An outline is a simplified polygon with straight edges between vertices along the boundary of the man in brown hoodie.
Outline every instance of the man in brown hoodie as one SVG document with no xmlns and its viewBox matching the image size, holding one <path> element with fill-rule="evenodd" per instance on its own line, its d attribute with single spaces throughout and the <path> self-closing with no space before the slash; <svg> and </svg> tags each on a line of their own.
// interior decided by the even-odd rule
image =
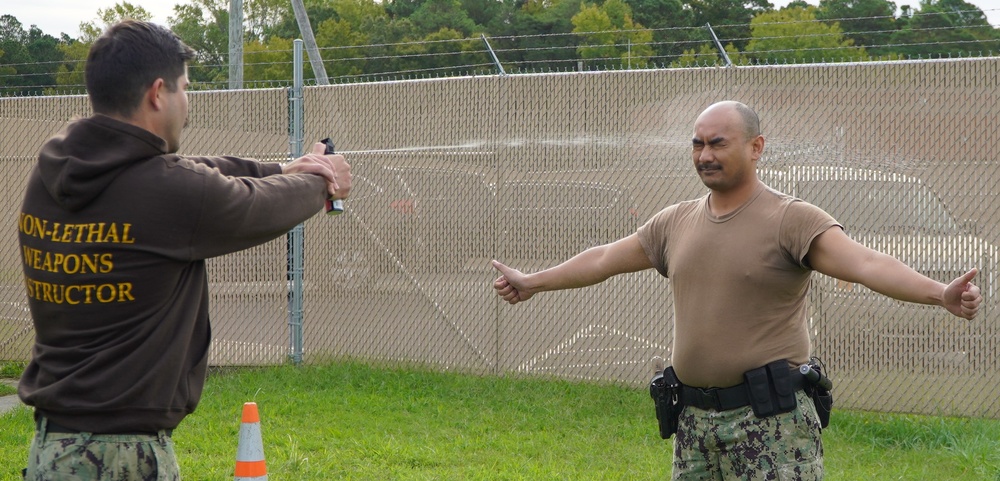
<svg viewBox="0 0 1000 481">
<path fill-rule="evenodd" d="M 314 144 L 312 152 L 285 165 L 231 157 L 193 157 L 176 155 L 187 118 L 187 63 L 195 53 L 166 27 L 128 20 L 111 27 L 91 46 L 84 75 L 94 116 L 74 121 L 45 143 L 29 179 L 18 224 L 26 287 L 36 332 L 33 358 L 21 378 L 19 397 L 35 409 L 36 433 L 30 450 L 26 479 L 91 479 L 112 480 L 180 479 L 170 433 L 197 406 L 205 383 L 210 337 L 208 294 L 205 259 L 245 249 L 285 235 L 290 229 L 321 210 L 327 197 L 346 198 L 351 188 L 350 167 L 340 155 L 324 155 L 324 144 Z"/>
</svg>

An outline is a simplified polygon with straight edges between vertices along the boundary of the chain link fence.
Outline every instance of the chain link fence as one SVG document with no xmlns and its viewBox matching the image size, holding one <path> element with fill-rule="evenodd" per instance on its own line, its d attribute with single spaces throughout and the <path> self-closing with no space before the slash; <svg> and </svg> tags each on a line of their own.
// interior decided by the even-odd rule
<svg viewBox="0 0 1000 481">
<path fill-rule="evenodd" d="M 759 112 L 767 143 L 757 171 L 768 184 L 828 209 L 858 241 L 896 256 L 930 277 L 947 282 L 971 267 L 978 267 L 985 303 L 977 319 L 967 322 L 936 308 L 901 303 L 818 274 L 814 276 L 809 324 L 815 352 L 828 366 L 841 408 L 1000 418 L 999 322 L 996 308 L 1000 218 L 994 190 L 998 180 L 1000 58 L 908 62 L 652 70 L 471 77 L 308 87 L 304 91 L 305 139 L 331 137 L 353 165 L 355 188 L 341 217 L 317 216 L 304 223 L 304 360 L 311 363 L 346 357 L 383 362 L 415 362 L 446 370 L 496 375 L 538 375 L 643 386 L 652 375 L 651 358 L 671 355 L 673 310 L 670 282 L 651 271 L 620 276 L 591 288 L 541 294 L 525 305 L 507 306 L 492 293 L 492 257 L 528 272 L 554 265 L 585 248 L 627 236 L 662 207 L 706 193 L 689 160 L 692 123 L 703 108 L 719 99 L 741 99 Z M 211 363 L 218 365 L 286 363 L 289 355 L 287 245 L 281 240 L 209 261 L 213 332 Z M 90 113 L 84 96 L 0 98 L 0 162 L 3 166 L 0 243 L 0 359 L 28 359 L 34 334 L 26 305 L 15 229 L 24 183 L 40 144 L 72 117 Z M 287 89 L 191 92 L 191 113 L 182 154 L 229 154 L 275 161 L 289 157 L 289 106 Z"/>
</svg>

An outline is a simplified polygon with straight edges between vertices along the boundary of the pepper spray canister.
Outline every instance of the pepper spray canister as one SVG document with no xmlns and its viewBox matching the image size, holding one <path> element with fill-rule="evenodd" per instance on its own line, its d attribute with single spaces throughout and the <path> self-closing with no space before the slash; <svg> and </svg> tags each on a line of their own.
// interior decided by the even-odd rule
<svg viewBox="0 0 1000 481">
<path fill-rule="evenodd" d="M 344 212 L 343 200 L 330 198 L 326 202 L 325 207 L 327 215 L 338 215 Z M 335 152 L 334 144 L 330 138 L 326 138 L 321 141 L 325 146 L 324 154 L 327 155 L 334 154 Z"/>
</svg>

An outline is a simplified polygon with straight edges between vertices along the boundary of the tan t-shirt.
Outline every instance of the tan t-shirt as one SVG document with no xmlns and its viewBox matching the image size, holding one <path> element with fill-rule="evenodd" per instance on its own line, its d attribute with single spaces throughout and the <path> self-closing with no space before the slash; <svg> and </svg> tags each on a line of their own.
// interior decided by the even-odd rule
<svg viewBox="0 0 1000 481">
<path fill-rule="evenodd" d="M 666 207 L 638 229 L 639 240 L 657 270 L 672 281 L 675 311 L 673 365 L 679 379 L 686 384 L 699 387 L 729 387 L 743 382 L 742 373 L 781 358 L 799 364 L 807 361 L 811 351 L 806 319 L 808 289 L 812 270 L 803 261 L 814 238 L 837 223 L 830 215 L 817 207 L 761 185 L 746 203 L 724 217 L 713 216 L 708 206 L 708 196 Z"/>
</svg>

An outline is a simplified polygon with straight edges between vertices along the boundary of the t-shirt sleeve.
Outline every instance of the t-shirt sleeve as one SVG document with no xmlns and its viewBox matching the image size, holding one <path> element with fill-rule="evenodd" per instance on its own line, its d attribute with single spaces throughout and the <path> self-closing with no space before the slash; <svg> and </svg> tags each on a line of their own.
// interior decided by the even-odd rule
<svg viewBox="0 0 1000 481">
<path fill-rule="evenodd" d="M 782 223 L 780 238 L 781 244 L 795 262 L 802 267 L 811 269 L 805 259 L 809 251 L 811 244 L 815 238 L 832 227 L 844 228 L 832 216 L 820 208 L 804 201 L 793 199 L 787 207 Z"/>
<path fill-rule="evenodd" d="M 667 249 L 670 231 L 669 226 L 678 205 L 672 205 L 657 213 L 644 224 L 638 228 L 637 233 L 638 238 L 647 256 L 653 265 L 662 276 L 667 277 Z"/>
</svg>

